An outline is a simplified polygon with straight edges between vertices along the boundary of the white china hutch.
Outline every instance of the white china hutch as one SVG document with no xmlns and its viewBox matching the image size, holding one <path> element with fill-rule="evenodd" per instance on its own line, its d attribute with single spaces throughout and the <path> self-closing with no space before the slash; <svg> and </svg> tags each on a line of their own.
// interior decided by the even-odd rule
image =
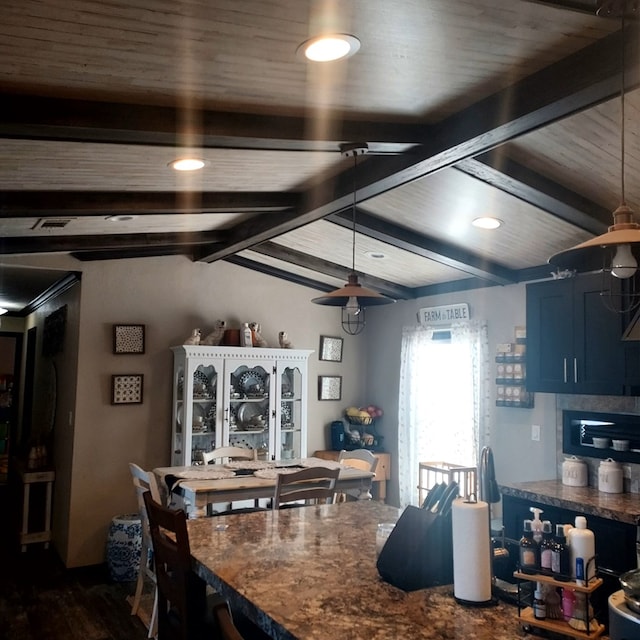
<svg viewBox="0 0 640 640">
<path fill-rule="evenodd" d="M 171 464 L 178 466 L 202 463 L 202 453 L 223 446 L 236 446 L 257 449 L 259 458 L 271 460 L 305 457 L 307 453 L 307 423 L 308 359 L 313 350 L 203 346 L 172 346 L 174 358 L 173 382 Z"/>
</svg>

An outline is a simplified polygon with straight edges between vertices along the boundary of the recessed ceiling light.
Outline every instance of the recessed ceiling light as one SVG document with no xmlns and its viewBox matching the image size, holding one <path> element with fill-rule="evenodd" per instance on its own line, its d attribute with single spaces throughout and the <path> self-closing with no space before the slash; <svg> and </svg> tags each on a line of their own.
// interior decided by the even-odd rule
<svg viewBox="0 0 640 640">
<path fill-rule="evenodd" d="M 124 214 L 117 215 L 112 215 L 105 218 L 107 221 L 116 222 L 127 222 L 136 219 L 137 217 L 136 215 Z"/>
<path fill-rule="evenodd" d="M 502 221 L 496 218 L 487 216 L 477 218 L 472 221 L 472 225 L 478 228 L 490 230 L 493 230 L 498 228 L 502 225 Z"/>
<path fill-rule="evenodd" d="M 297 54 L 311 61 L 318 62 L 328 62 L 349 57 L 355 54 L 360 48 L 360 41 L 352 35 L 339 33 L 341 34 L 329 34 L 312 38 L 302 43 L 297 50 Z"/>
<path fill-rule="evenodd" d="M 386 259 L 386 254 L 376 251 L 368 251 L 364 253 L 368 258 L 380 260 L 382 259 Z"/>
<path fill-rule="evenodd" d="M 180 171 L 193 171 L 202 169 L 205 165 L 205 163 L 202 159 L 194 158 L 180 158 L 182 159 L 177 159 L 168 164 L 169 166 L 175 170 Z"/>
</svg>

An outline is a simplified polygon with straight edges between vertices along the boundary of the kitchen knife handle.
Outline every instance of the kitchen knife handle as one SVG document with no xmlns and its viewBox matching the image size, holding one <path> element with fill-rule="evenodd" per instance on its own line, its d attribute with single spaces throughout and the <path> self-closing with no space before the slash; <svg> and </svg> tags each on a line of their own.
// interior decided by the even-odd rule
<svg viewBox="0 0 640 640">
<path fill-rule="evenodd" d="M 453 481 L 447 493 L 440 502 L 440 506 L 438 512 L 438 516 L 447 516 L 451 509 L 454 501 L 459 495 L 459 487 L 457 482 Z"/>
<path fill-rule="evenodd" d="M 447 487 L 446 483 L 442 482 L 440 483 L 436 483 L 429 491 L 423 502 L 422 507 L 424 509 L 429 509 L 434 506 L 441 496 Z"/>
<path fill-rule="evenodd" d="M 431 508 L 431 512 L 442 515 L 444 510 L 451 504 L 459 492 L 459 487 L 457 481 L 451 481 L 437 503 Z"/>
</svg>

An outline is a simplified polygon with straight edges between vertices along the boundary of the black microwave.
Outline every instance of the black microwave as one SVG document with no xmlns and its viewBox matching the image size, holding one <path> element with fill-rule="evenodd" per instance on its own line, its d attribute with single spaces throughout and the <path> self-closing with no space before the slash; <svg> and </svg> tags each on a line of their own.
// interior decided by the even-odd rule
<svg viewBox="0 0 640 640">
<path fill-rule="evenodd" d="M 564 410 L 563 415 L 563 453 L 604 459 L 611 458 L 619 462 L 640 463 L 640 415 L 633 414 L 606 413 L 568 410 Z"/>
</svg>

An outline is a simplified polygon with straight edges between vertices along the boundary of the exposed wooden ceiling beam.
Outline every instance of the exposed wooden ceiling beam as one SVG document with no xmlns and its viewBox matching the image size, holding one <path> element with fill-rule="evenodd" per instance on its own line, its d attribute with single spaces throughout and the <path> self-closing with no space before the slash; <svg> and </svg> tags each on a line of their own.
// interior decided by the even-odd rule
<svg viewBox="0 0 640 640">
<path fill-rule="evenodd" d="M 227 232 L 213 231 L 209 232 L 151 233 L 129 234 L 94 235 L 41 236 L 29 237 L 0 237 L 0 255 L 6 255 L 28 253 L 49 253 L 64 252 L 101 251 L 159 248 L 178 246 L 188 248 L 203 244 L 210 245 L 214 243 L 224 241 Z"/>
<path fill-rule="evenodd" d="M 441 283 L 415 288 L 413 291 L 415 297 L 426 297 L 435 295 L 465 291 L 486 287 L 497 286 L 499 283 L 480 278 L 473 277 L 465 279 Z M 516 277 L 516 282 L 526 282 L 534 280 L 545 279 L 549 278 L 553 270 L 548 264 L 515 271 Z"/>
<path fill-rule="evenodd" d="M 35 217 L 62 215 L 84 216 L 120 214 L 231 213 L 258 213 L 278 211 L 299 207 L 300 197 L 297 193 L 265 192 L 174 192 L 48 191 L 5 191 L 0 194 L 0 218 Z"/>
<path fill-rule="evenodd" d="M 597 0 L 524 0 L 531 3 L 540 4 L 551 6 L 558 8 L 571 10 L 592 15 L 596 15 L 596 11 L 598 7 Z"/>
<path fill-rule="evenodd" d="M 179 255 L 192 256 L 193 252 L 192 247 L 188 245 L 180 245 L 176 246 L 162 246 L 140 247 L 91 251 L 74 251 L 69 255 L 81 261 L 96 261 L 137 258 L 150 257 L 159 257 L 173 255 Z"/>
<path fill-rule="evenodd" d="M 281 269 L 252 260 L 244 256 L 234 255 L 224 259 L 224 261 L 249 269 L 252 271 L 262 273 L 289 282 L 325 292 L 329 292 L 335 288 L 328 284 L 289 272 L 283 269 Z"/>
<path fill-rule="evenodd" d="M 277 243 L 267 242 L 251 247 L 251 251 L 292 264 L 299 266 L 330 276 L 342 279 L 346 282 L 348 274 L 353 270 L 349 267 L 324 260 L 302 252 L 294 250 Z M 369 275 L 358 272 L 359 281 L 362 285 L 373 289 L 389 297 L 397 299 L 409 299 L 413 297 L 410 288 L 400 286 L 385 280 Z"/>
<path fill-rule="evenodd" d="M 604 233 L 612 222 L 612 213 L 604 208 L 576 193 L 508 158 L 497 149 L 488 153 L 464 160 L 454 166 L 455 168 L 490 185 L 499 189 L 576 226 L 597 235 Z"/>
<path fill-rule="evenodd" d="M 0 102 L 3 106 L 0 122 L 0 137 L 149 145 L 180 146 L 181 110 L 171 107 L 151 106 L 25 95 L 0 91 Z M 199 113 L 200 125 L 198 144 L 205 148 L 260 149 L 297 151 L 336 151 L 341 142 L 352 140 L 368 140 L 372 149 L 383 152 L 399 152 L 416 143 L 423 134 L 423 128 L 412 124 L 358 121 L 345 119 L 343 114 L 336 118 L 337 130 L 330 131 L 331 137 L 309 126 L 308 118 L 204 110 Z"/>
<path fill-rule="evenodd" d="M 619 93 L 620 54 L 622 42 L 622 32 L 615 32 L 599 41 L 448 118 L 438 125 L 424 130 L 430 134 L 422 140 L 422 145 L 397 156 L 367 157 L 366 168 L 354 176 L 352 167 L 334 179 L 330 178 L 305 193 L 298 214 L 284 214 L 279 221 L 258 220 L 256 225 L 237 227 L 231 230 L 229 242 L 210 253 L 201 252 L 197 258 L 210 263 L 341 210 L 350 205 L 355 178 L 357 182 L 357 195 L 360 202 L 494 148 L 523 134 L 611 98 Z M 636 47 L 635 38 L 625 38 L 624 43 L 628 49 L 627 88 L 638 86 L 640 79 L 638 56 L 633 54 Z"/>
<path fill-rule="evenodd" d="M 486 259 L 448 243 L 418 234 L 408 229 L 391 224 L 358 208 L 356 218 L 356 231 L 369 237 L 374 238 L 392 246 L 402 249 L 479 278 L 488 280 L 503 285 L 512 284 L 518 280 L 513 271 Z M 352 212 L 342 212 L 330 215 L 326 219 L 345 228 L 353 228 Z"/>
</svg>

